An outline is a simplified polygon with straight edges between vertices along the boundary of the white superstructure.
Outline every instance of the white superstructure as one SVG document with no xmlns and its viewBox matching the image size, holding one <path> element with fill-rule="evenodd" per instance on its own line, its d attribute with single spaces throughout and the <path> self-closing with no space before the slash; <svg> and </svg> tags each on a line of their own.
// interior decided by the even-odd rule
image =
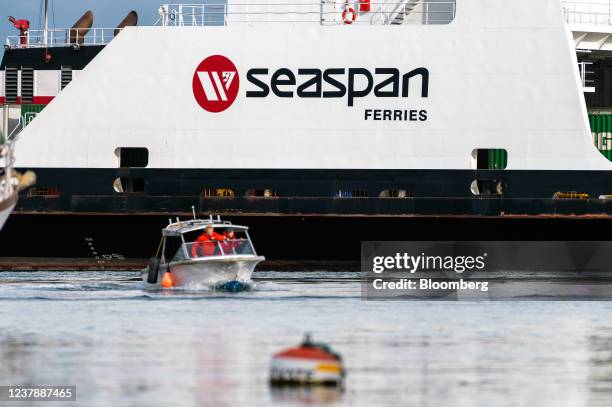
<svg viewBox="0 0 612 407">
<path fill-rule="evenodd" d="M 576 48 L 580 50 L 591 51 L 612 51 L 612 3 L 608 0 L 562 0 L 564 17 L 573 33 Z"/>
</svg>

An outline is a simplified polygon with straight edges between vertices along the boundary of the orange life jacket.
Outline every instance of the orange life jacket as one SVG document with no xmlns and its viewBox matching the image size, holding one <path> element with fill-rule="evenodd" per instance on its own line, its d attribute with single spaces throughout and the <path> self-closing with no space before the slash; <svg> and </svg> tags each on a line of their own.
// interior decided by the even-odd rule
<svg viewBox="0 0 612 407">
<path fill-rule="evenodd" d="M 195 242 L 192 246 L 192 257 L 199 257 L 199 253 L 203 253 L 204 256 L 211 256 L 215 254 L 216 248 L 216 241 L 221 241 L 225 240 L 225 236 L 222 235 L 215 232 L 214 231 L 212 237 L 205 233 L 201 235 L 197 238 Z"/>
</svg>

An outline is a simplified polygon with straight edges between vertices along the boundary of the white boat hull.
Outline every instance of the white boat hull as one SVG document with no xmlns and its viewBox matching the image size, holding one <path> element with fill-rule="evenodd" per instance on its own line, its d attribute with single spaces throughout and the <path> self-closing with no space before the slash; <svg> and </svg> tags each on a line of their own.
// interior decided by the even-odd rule
<svg viewBox="0 0 612 407">
<path fill-rule="evenodd" d="M 249 282 L 256 265 L 266 258 L 259 256 L 228 256 L 216 258 L 205 258 L 169 263 L 169 269 L 173 276 L 174 284 L 177 287 L 202 286 L 213 287 L 230 281 Z M 162 266 L 158 277 L 158 283 L 160 283 L 166 268 Z"/>
</svg>

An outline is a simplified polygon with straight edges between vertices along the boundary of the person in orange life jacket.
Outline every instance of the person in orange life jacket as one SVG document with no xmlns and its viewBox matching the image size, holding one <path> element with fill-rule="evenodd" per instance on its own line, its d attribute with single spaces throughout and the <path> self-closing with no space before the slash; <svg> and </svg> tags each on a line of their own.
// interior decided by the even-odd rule
<svg viewBox="0 0 612 407">
<path fill-rule="evenodd" d="M 208 225 L 205 230 L 196 240 L 192 246 L 191 253 L 192 257 L 207 256 L 211 256 L 215 254 L 216 248 L 216 242 L 225 240 L 225 236 L 222 235 L 215 232 L 212 225 Z"/>
<path fill-rule="evenodd" d="M 236 240 L 235 233 L 233 229 L 227 229 L 224 234 L 225 240 L 220 244 L 224 254 L 236 254 L 236 249 L 240 246 L 240 242 Z"/>
</svg>

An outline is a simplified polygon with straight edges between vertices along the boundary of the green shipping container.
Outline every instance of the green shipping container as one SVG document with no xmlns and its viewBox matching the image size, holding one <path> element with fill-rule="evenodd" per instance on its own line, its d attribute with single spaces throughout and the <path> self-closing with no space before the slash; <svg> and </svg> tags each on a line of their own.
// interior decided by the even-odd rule
<svg viewBox="0 0 612 407">
<path fill-rule="evenodd" d="M 507 165 L 507 151 L 504 149 L 488 149 L 488 169 L 501 170 L 506 169 Z"/>
<path fill-rule="evenodd" d="M 589 114 L 589 123 L 591 127 L 591 131 L 593 136 L 593 142 L 595 146 L 608 160 L 612 161 L 612 115 L 608 114 Z"/>
<path fill-rule="evenodd" d="M 36 104 L 21 104 L 21 112 L 22 122 L 24 126 L 27 126 L 36 116 L 39 113 L 43 110 L 46 105 Z"/>
<path fill-rule="evenodd" d="M 604 154 L 608 160 L 611 158 L 610 153 L 610 142 L 609 140 L 611 124 L 610 119 L 610 115 L 606 115 L 605 117 L 604 115 L 604 124 L 605 122 L 604 131 L 604 137 L 603 141 L 604 145 Z"/>
</svg>

